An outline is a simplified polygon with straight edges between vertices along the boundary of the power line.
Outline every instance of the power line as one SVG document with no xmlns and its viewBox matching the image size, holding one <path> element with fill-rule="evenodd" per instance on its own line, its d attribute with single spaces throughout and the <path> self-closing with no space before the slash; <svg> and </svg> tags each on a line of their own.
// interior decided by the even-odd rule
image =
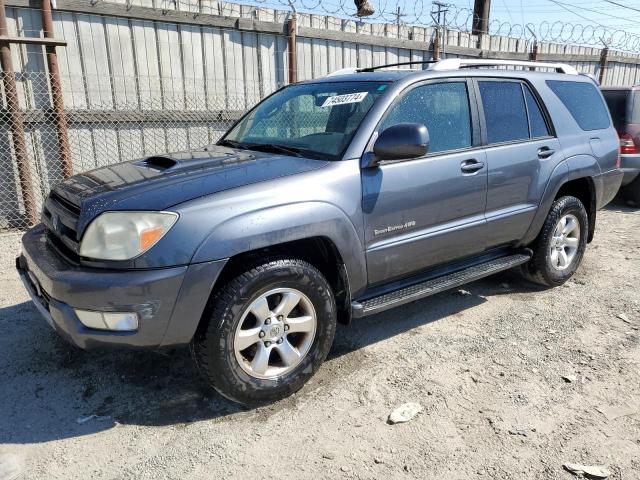
<svg viewBox="0 0 640 480">
<path fill-rule="evenodd" d="M 606 26 L 594 20 L 590 19 L 568 9 L 567 6 L 570 6 L 574 8 L 590 11 L 596 13 L 601 14 L 604 12 L 593 9 L 588 8 L 581 5 L 578 5 L 566 2 L 562 2 L 555 0 L 547 0 L 553 3 L 581 18 L 603 26 Z M 629 21 L 629 17 L 621 17 L 608 14 L 607 13 L 608 17 L 622 20 Z M 604 0 L 607 1 L 611 0 Z"/>
<path fill-rule="evenodd" d="M 547 0 L 561 7 L 565 10 L 583 19 L 605 28 L 607 28 L 606 26 L 594 20 L 584 16 L 568 8 L 566 5 L 555 0 Z"/>
<path fill-rule="evenodd" d="M 606 2 L 610 4 L 616 5 L 623 8 L 629 9 L 635 11 L 640 12 L 640 9 L 632 7 L 622 4 L 616 2 L 612 0 L 603 0 Z"/>
<path fill-rule="evenodd" d="M 511 22 L 515 22 L 514 21 L 509 8 L 506 3 L 505 0 L 502 0 L 502 2 L 504 6 L 505 7 L 509 17 L 511 21 Z"/>
</svg>

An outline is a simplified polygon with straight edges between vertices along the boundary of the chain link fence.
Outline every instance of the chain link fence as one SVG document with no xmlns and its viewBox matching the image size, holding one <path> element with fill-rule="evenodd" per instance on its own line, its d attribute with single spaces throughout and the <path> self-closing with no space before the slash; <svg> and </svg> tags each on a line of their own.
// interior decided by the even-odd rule
<svg viewBox="0 0 640 480">
<path fill-rule="evenodd" d="M 176 79 L 125 77 L 65 79 L 84 85 L 83 92 L 98 88 L 105 82 L 111 85 L 128 83 L 135 86 L 136 95 L 129 98 L 96 101 L 94 95 L 86 108 L 67 108 L 65 112 L 67 127 L 65 132 L 59 131 L 55 112 L 52 107 L 47 72 L 26 72 L 15 75 L 20 101 L 15 113 L 22 124 L 23 146 L 15 135 L 22 135 L 4 95 L 0 118 L 0 231 L 24 229 L 29 226 L 34 212 L 37 221 L 43 200 L 51 188 L 64 179 L 64 168 L 59 146 L 59 135 L 67 135 L 73 173 L 85 172 L 102 166 L 152 155 L 201 147 L 216 142 L 222 135 L 244 112 L 265 95 L 264 88 L 241 81 L 241 92 L 209 93 L 220 85 L 202 83 L 185 87 L 189 82 L 181 79 L 179 88 L 166 88 Z M 154 82 L 166 86 L 155 90 L 143 87 Z M 0 72 L 1 83 L 5 86 L 7 73 Z"/>
<path fill-rule="evenodd" d="M 70 2 L 65 9 L 54 11 L 54 36 L 68 45 L 56 49 L 59 66 L 64 121 L 60 121 L 54 108 L 47 61 L 41 45 L 11 45 L 14 73 L 0 72 L 0 232 L 24 229 L 38 220 L 42 202 L 51 188 L 71 173 L 79 173 L 110 164 L 170 152 L 197 148 L 216 142 L 242 113 L 289 80 L 288 12 L 209 1 L 184 0 L 171 3 L 176 11 L 171 14 L 166 0 L 132 0 L 126 4 L 141 9 L 135 15 L 115 0 L 81 6 Z M 294 71 L 298 80 L 316 78 L 346 67 L 365 67 L 387 63 L 429 60 L 435 55 L 436 28 L 407 27 L 408 16 L 393 24 L 355 22 L 321 15 L 298 14 Z M 585 73 L 603 72 L 605 85 L 630 85 L 640 81 L 640 55 L 613 55 L 610 69 L 604 69 L 600 49 L 540 43 L 538 54 L 547 61 L 566 61 Z M 448 16 L 439 52 L 442 57 L 477 55 L 488 52 L 507 58 L 530 58 L 532 43 L 525 39 L 498 36 L 475 36 L 451 29 L 450 22 L 465 15 Z M 9 36 L 42 37 L 41 11 L 34 8 L 7 8 Z M 327 6 L 313 0 L 294 0 L 294 4 L 314 11 Z M 93 5 L 103 9 L 103 14 L 92 14 Z M 338 0 L 350 15 L 351 5 Z M 384 3 L 378 3 L 380 13 L 385 11 Z M 415 14 L 416 21 L 423 16 L 422 10 Z"/>
</svg>

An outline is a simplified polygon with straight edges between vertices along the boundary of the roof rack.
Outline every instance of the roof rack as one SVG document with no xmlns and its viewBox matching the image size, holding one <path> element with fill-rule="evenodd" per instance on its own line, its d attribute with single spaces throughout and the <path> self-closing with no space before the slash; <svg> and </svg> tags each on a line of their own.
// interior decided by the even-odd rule
<svg viewBox="0 0 640 480">
<path fill-rule="evenodd" d="M 574 75 L 579 75 L 578 71 L 570 65 L 562 63 L 552 63 L 532 61 L 499 60 L 485 59 L 472 59 L 451 58 L 438 61 L 412 61 L 380 65 L 362 68 L 346 68 L 338 70 L 327 75 L 328 76 L 334 76 L 352 74 L 363 72 L 372 72 L 379 69 L 389 68 L 410 65 L 420 65 L 428 64 L 428 70 L 435 71 L 456 70 L 464 68 L 474 68 L 486 66 L 518 66 L 530 68 L 547 68 L 552 69 L 559 73 Z"/>
<path fill-rule="evenodd" d="M 379 65 L 370 67 L 356 68 L 353 67 L 345 68 L 329 73 L 327 76 L 334 76 L 351 74 L 365 72 L 372 72 L 376 70 L 387 68 L 403 66 L 409 65 L 432 64 L 438 63 L 432 60 L 430 61 L 413 61 L 403 62 L 388 64 Z"/>
<path fill-rule="evenodd" d="M 449 58 L 435 63 L 429 67 L 429 70 L 435 71 L 452 70 L 456 70 L 464 68 L 470 68 L 488 66 L 519 66 L 531 68 L 547 68 L 554 69 L 556 72 L 573 75 L 578 75 L 577 69 L 567 64 L 530 61 L 499 60 L 485 59 L 473 59 Z"/>
<path fill-rule="evenodd" d="M 438 63 L 438 61 L 431 60 L 427 61 L 411 61 L 396 63 L 382 65 L 362 68 L 358 69 L 359 72 L 372 72 L 376 70 L 389 67 L 393 67 L 410 65 L 429 64 L 433 64 Z"/>
</svg>

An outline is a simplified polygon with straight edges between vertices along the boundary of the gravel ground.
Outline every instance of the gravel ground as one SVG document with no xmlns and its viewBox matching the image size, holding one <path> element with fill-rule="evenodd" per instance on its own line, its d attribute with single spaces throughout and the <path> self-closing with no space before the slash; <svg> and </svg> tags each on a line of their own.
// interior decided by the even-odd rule
<svg viewBox="0 0 640 480">
<path fill-rule="evenodd" d="M 20 238 L 15 235 L 0 235 L 0 454 L 21 461 L 24 478 L 285 478 L 454 478 L 555 479 L 573 478 L 562 466 L 566 462 L 607 466 L 615 479 L 640 479 L 640 213 L 617 203 L 600 212 L 596 236 L 578 273 L 567 285 L 554 289 L 538 289 L 509 272 L 463 287 L 467 292 L 449 292 L 339 328 L 331 356 L 309 384 L 295 396 L 266 407 L 247 411 L 210 392 L 198 379 L 186 349 L 167 351 L 78 351 L 67 345 L 52 332 L 30 303 L 12 267 Z M 419 402 L 424 410 L 407 424 L 387 425 L 389 412 L 404 402 Z"/>
</svg>

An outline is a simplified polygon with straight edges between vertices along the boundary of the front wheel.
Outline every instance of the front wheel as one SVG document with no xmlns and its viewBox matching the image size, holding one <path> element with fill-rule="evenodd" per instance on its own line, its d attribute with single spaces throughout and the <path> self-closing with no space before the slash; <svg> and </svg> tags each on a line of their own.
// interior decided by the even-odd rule
<svg viewBox="0 0 640 480">
<path fill-rule="evenodd" d="M 245 404 L 258 404 L 283 398 L 300 389 L 319 367 L 328 354 L 334 337 L 336 325 L 336 307 L 332 289 L 322 274 L 312 264 L 296 259 L 277 259 L 252 268 L 237 276 L 213 296 L 202 323 L 191 345 L 192 354 L 200 371 L 208 382 L 221 394 L 231 400 Z"/>
<path fill-rule="evenodd" d="M 586 248 L 588 232 L 588 216 L 584 206 L 580 200 L 572 196 L 565 196 L 555 200 L 538 237 L 532 246 L 534 254 L 531 260 L 523 266 L 523 273 L 526 278 L 536 283 L 548 286 L 558 286 L 563 284 L 575 273 L 581 262 Z"/>
</svg>

